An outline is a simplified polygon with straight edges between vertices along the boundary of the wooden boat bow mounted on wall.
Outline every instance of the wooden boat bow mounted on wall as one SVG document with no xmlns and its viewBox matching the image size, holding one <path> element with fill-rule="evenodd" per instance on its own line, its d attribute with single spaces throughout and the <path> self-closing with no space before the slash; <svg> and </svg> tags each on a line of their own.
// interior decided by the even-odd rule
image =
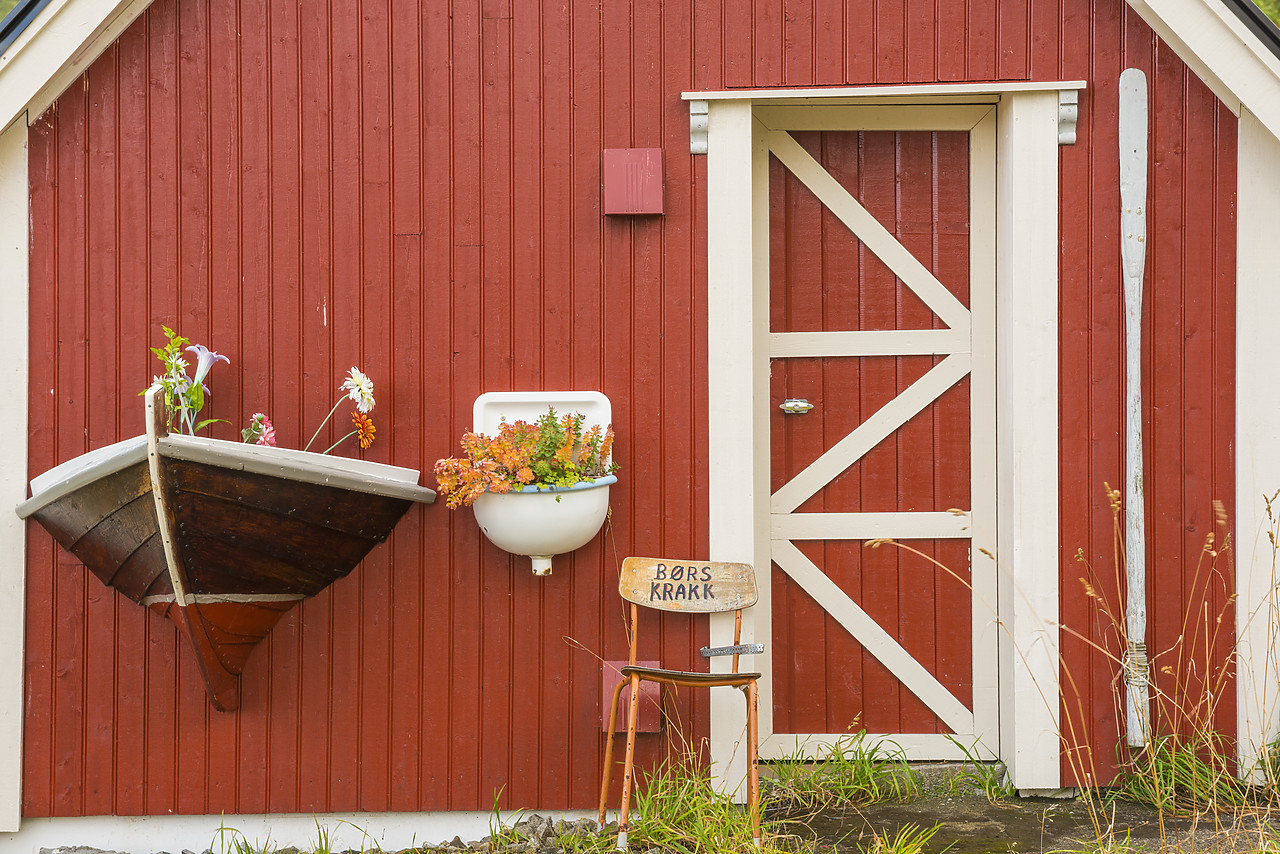
<svg viewBox="0 0 1280 854">
<path fill-rule="evenodd" d="M 239 706 L 239 676 L 252 650 L 288 609 L 345 576 L 386 537 L 414 502 L 432 503 L 436 493 L 418 484 L 419 471 L 355 459 L 169 433 L 161 396 L 153 389 L 146 394 L 147 434 L 81 455 L 32 480 L 32 497 L 17 507 L 20 518 L 34 518 L 105 584 L 171 620 L 189 640 L 214 707 L 227 712 Z"/>
</svg>

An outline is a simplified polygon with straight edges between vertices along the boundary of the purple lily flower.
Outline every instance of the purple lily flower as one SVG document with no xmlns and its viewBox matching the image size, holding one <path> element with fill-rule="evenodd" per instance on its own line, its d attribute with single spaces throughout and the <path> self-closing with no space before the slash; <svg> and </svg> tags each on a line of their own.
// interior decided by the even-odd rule
<svg viewBox="0 0 1280 854">
<path fill-rule="evenodd" d="M 198 359 L 195 374 L 192 380 L 192 384 L 200 384 L 211 368 L 215 361 L 220 360 L 229 364 L 228 358 L 210 350 L 203 345 L 196 344 L 187 347 L 185 351 L 194 353 Z"/>
</svg>

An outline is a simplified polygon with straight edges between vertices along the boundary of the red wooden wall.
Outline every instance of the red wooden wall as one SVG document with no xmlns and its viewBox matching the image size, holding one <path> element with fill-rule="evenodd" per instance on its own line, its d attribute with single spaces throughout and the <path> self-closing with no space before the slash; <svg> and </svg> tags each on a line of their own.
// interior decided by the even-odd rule
<svg viewBox="0 0 1280 854">
<path fill-rule="evenodd" d="M 1116 760 L 1115 624 L 1105 613 L 1120 617 L 1112 519 L 1103 484 L 1123 489 L 1123 299 L 1118 236 L 1117 78 L 1123 67 L 1139 67 L 1149 76 L 1151 121 L 1147 261 L 1144 295 L 1143 376 L 1149 632 L 1147 641 L 1157 685 L 1190 712 L 1201 693 L 1194 682 L 1183 692 L 1188 673 L 1209 674 L 1218 699 L 1210 717 L 1220 733 L 1235 735 L 1235 677 L 1223 669 L 1232 643 L 1234 571 L 1228 554 L 1215 561 L 1200 558 L 1207 534 L 1214 533 L 1220 546 L 1227 531 L 1216 523 L 1213 502 L 1219 500 L 1228 521 L 1234 511 L 1234 380 L 1236 119 L 1163 43 L 1153 43 L 1149 29 L 1132 13 L 1098 3 L 1091 29 L 1060 28 L 1061 76 L 1090 79 L 1091 89 L 1082 99 L 1080 143 L 1062 152 L 1060 175 L 1062 237 L 1060 311 L 1060 525 L 1064 677 L 1064 726 L 1073 740 L 1093 744 L 1093 749 L 1064 754 L 1064 779 L 1071 780 L 1079 770 L 1108 781 Z M 1085 595 L 1081 577 L 1091 577 L 1107 606 Z M 1076 558 L 1077 548 L 1094 569 L 1092 577 Z M 1180 730 L 1189 723 L 1176 715 Z"/>
<path fill-rule="evenodd" d="M 599 388 L 612 398 L 621 473 L 608 532 L 541 580 L 482 540 L 467 512 L 417 508 L 357 572 L 287 616 L 249 662 L 239 713 L 213 713 L 172 627 L 96 584 L 38 528 L 29 529 L 25 815 L 489 809 L 499 788 L 504 806 L 582 807 L 594 804 L 600 754 L 598 661 L 626 654 L 614 579 L 619 558 L 631 552 L 706 555 L 704 227 L 702 161 L 689 155 L 683 90 L 743 86 L 1083 78 L 1081 143 L 1062 150 L 1062 585 L 1064 617 L 1073 630 L 1103 637 L 1077 581 L 1076 547 L 1104 567 L 1111 530 L 1101 483 L 1121 478 L 1120 287 L 1116 231 L 1115 82 L 1124 65 L 1144 67 L 1152 77 L 1155 157 L 1148 285 L 1154 340 L 1147 353 L 1150 521 L 1155 650 L 1176 635 L 1182 609 L 1199 601 L 1192 574 L 1215 496 L 1231 511 L 1235 120 L 1119 0 L 788 3 L 668 2 L 272 3 L 158 0 L 32 128 L 31 473 L 142 429 L 138 391 L 155 370 L 148 354 L 163 322 L 231 357 L 213 376 L 213 414 L 238 422 L 258 409 L 271 413 L 283 444 L 299 445 L 328 410 L 345 369 L 357 364 L 377 382 L 379 438 L 368 458 L 425 468 L 454 450 L 478 392 L 512 388 Z M 667 212 L 662 218 L 603 218 L 599 176 L 603 148 L 663 147 Z M 1067 661 L 1100 759 L 1114 755 L 1110 666 L 1080 642 L 1066 643 Z M 705 624 L 667 617 L 646 656 L 686 665 Z M 686 696 L 671 710 L 705 735 L 706 698 Z M 645 736 L 647 757 L 657 756 L 663 737 Z"/>
</svg>

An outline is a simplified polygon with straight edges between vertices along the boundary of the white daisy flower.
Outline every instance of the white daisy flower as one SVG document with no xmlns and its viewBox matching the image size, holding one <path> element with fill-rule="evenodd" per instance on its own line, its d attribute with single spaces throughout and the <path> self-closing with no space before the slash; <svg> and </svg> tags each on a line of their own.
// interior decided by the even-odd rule
<svg viewBox="0 0 1280 854">
<path fill-rule="evenodd" d="M 350 370 L 348 377 L 342 384 L 341 388 L 356 405 L 358 410 L 362 413 L 367 413 L 374 408 L 375 404 L 372 380 L 357 368 L 353 366 Z"/>
</svg>

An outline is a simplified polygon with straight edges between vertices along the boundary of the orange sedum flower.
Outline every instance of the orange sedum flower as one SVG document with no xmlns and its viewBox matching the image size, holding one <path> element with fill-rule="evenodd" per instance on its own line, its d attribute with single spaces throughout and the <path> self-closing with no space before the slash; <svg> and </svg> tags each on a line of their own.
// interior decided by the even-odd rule
<svg viewBox="0 0 1280 854">
<path fill-rule="evenodd" d="M 434 468 L 441 492 L 450 508 L 469 505 L 484 492 L 504 493 L 528 485 L 544 488 L 570 486 L 615 472 L 618 467 L 609 459 L 614 433 L 610 427 L 597 425 L 583 429 L 584 416 L 578 413 L 559 415 L 551 408 L 532 424 L 524 421 L 502 422 L 495 436 L 469 432 L 462 435 L 461 446 L 465 456 L 438 460 Z"/>
</svg>

